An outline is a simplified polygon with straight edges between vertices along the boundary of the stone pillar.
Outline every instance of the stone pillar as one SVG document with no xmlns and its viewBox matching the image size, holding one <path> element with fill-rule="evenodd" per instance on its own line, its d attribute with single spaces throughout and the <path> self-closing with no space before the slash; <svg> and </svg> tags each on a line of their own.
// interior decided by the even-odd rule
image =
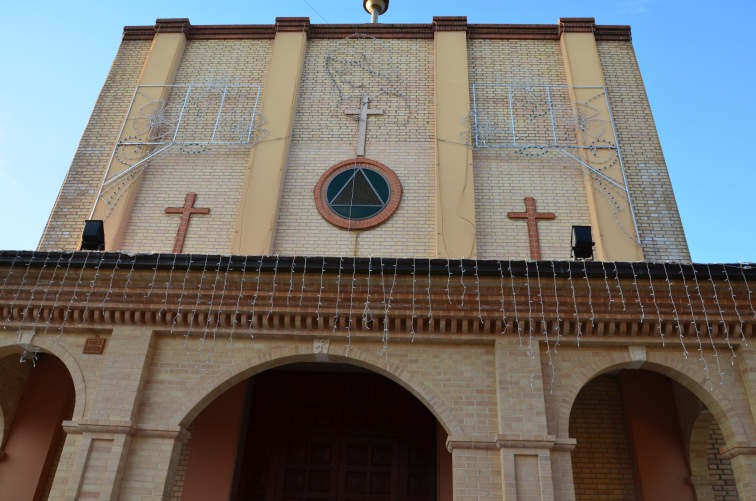
<svg viewBox="0 0 756 501">
<path fill-rule="evenodd" d="M 150 102 L 167 98 L 171 89 L 163 86 L 173 84 L 186 44 L 186 34 L 190 28 L 189 19 L 158 19 L 155 28 L 156 33 L 137 85 L 154 85 L 158 87 L 143 87 L 135 97 L 127 116 L 127 121 L 140 116 L 139 108 Z M 112 208 L 102 200 L 97 198 L 91 219 L 98 219 L 104 221 L 106 251 L 116 251 L 120 250 L 131 212 L 143 178 L 138 175 Z M 107 180 L 123 172 L 129 168 L 113 157 L 107 167 Z M 120 141 L 131 137 L 133 142 L 134 132 L 128 128 L 121 131 Z M 138 139 L 149 141 L 146 136 Z"/>
<path fill-rule="evenodd" d="M 467 17 L 434 17 L 435 63 L 436 158 L 436 229 L 437 235 L 436 258 L 475 258 L 477 253 L 476 246 L 476 222 L 471 150 L 459 141 L 464 119 L 470 111 L 470 88 L 468 76 L 467 43 Z"/>
<path fill-rule="evenodd" d="M 737 487 L 739 498 L 745 500 L 756 499 L 756 447 L 738 447 L 722 452 L 722 456 L 730 459 L 731 464 Z"/>
<path fill-rule="evenodd" d="M 267 134 L 265 141 L 254 146 L 249 159 L 249 169 L 245 178 L 232 247 L 232 253 L 248 255 L 270 255 L 274 246 L 279 210 L 292 134 L 309 29 L 309 18 L 276 18 L 277 29 L 261 109 L 266 119 Z"/>
<path fill-rule="evenodd" d="M 136 427 L 135 422 L 151 357 L 153 337 L 151 330 L 137 327 L 116 327 L 109 338 L 106 347 L 99 384 L 83 420 L 63 423 L 66 433 L 82 435 L 78 441 L 66 441 L 65 453 L 70 453 L 73 457 L 67 481 L 56 477 L 51 499 L 118 499 L 121 479 L 134 437 L 137 433 L 159 435 L 162 440 L 166 433 L 178 436 L 180 430 L 140 430 Z M 162 466 L 157 461 L 148 462 L 152 471 Z"/>
<path fill-rule="evenodd" d="M 568 18 L 560 20 L 561 45 L 567 82 L 572 88 L 570 93 L 575 111 L 580 112 L 580 102 L 590 107 L 591 112 L 597 114 L 593 119 L 602 120 L 605 125 L 603 134 L 597 141 L 617 141 L 613 138 L 608 101 L 605 96 L 596 97 L 606 87 L 594 33 L 595 23 L 594 18 Z M 628 207 L 620 212 L 616 211 L 604 195 L 598 192 L 590 181 L 590 176 L 584 176 L 589 209 L 591 215 L 597 258 L 601 260 L 624 261 L 643 261 L 643 255 L 636 232 L 629 195 L 627 199 Z M 600 173 L 622 186 L 626 185 L 621 163 L 619 161 L 602 169 Z M 579 146 L 592 146 L 580 132 L 576 131 Z M 583 153 L 575 155 L 585 161 L 588 157 Z"/>
<path fill-rule="evenodd" d="M 500 462 L 495 444 L 491 442 L 456 441 L 451 438 L 447 442 L 447 447 L 452 452 L 453 475 L 453 489 L 455 501 L 499 501 L 507 498 L 503 498 Z"/>
<path fill-rule="evenodd" d="M 514 339 L 501 338 L 496 340 L 495 351 L 499 424 L 499 434 L 495 441 L 500 453 L 504 500 L 528 499 L 550 501 L 555 499 L 553 472 L 564 474 L 565 451 L 560 452 L 560 463 L 553 465 L 552 451 L 556 444 L 556 438 L 548 433 L 539 343 L 534 340 L 531 354 Z M 571 464 L 567 451 L 568 467 L 571 476 Z M 560 486 L 560 495 L 565 490 L 565 486 Z M 574 489 L 569 489 L 570 483 L 566 490 L 574 494 Z M 559 499 L 571 499 L 568 494 Z"/>
</svg>

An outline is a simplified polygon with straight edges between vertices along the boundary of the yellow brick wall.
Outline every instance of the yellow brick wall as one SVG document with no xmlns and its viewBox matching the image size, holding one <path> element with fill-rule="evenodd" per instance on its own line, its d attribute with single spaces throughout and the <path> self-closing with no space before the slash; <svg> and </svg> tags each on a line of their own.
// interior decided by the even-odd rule
<svg viewBox="0 0 756 501">
<path fill-rule="evenodd" d="M 124 41 L 121 45 L 94 108 L 58 197 L 39 245 L 39 250 L 73 250 L 78 249 L 85 220 L 89 218 L 92 209 L 122 124 L 126 114 L 144 62 L 150 47 L 150 41 Z"/>
<path fill-rule="evenodd" d="M 661 146 L 633 48 L 630 42 L 605 42 L 598 42 L 599 53 L 627 178 L 633 202 L 645 259 L 649 261 L 675 261 L 690 262 L 690 256 Z"/>
<path fill-rule="evenodd" d="M 165 214 L 165 207 L 183 207 L 186 192 L 197 192 L 196 207 L 210 208 L 210 214 L 192 217 L 183 252 L 216 254 L 230 252 L 244 177 L 248 169 L 249 146 L 218 145 L 209 147 L 209 151 L 191 154 L 175 152 L 154 162 L 142 173 L 144 177 L 124 239 L 123 249 L 128 251 L 149 252 L 171 252 L 181 216 Z M 176 84 L 200 83 L 211 81 L 235 84 L 259 84 L 264 88 L 273 41 L 265 40 L 200 40 L 189 41 L 176 77 Z"/>
<path fill-rule="evenodd" d="M 473 155 L 476 208 L 478 257 L 485 259 L 531 259 L 527 223 L 521 220 L 509 220 L 507 212 L 524 212 L 524 197 L 535 197 L 538 212 L 554 212 L 557 218 L 550 221 L 542 221 L 538 223 L 542 260 L 562 260 L 570 258 L 571 225 L 590 225 L 582 171 L 579 164 L 553 151 L 500 149 L 489 148 L 475 151 Z M 501 40 L 474 40 L 469 42 L 470 84 L 503 84 L 566 85 L 566 80 L 559 41 Z M 527 137 L 519 139 L 532 142 L 551 141 L 551 137 L 543 137 L 544 124 L 536 121 L 527 129 L 517 131 Z M 500 100 L 501 110 L 480 110 L 509 114 L 506 94 Z M 528 123 L 527 118 L 522 117 L 517 126 Z"/>
<path fill-rule="evenodd" d="M 354 255 L 355 246 L 359 256 L 377 255 L 431 257 L 435 252 L 435 159 L 433 97 L 433 40 L 390 40 L 376 41 L 369 39 L 355 43 L 355 50 L 369 52 L 382 73 L 394 71 L 402 92 L 406 92 L 407 99 L 375 91 L 376 87 L 389 85 L 379 76 L 366 75 L 358 70 L 346 73 L 365 87 L 374 98 L 370 104 L 370 109 L 384 109 L 384 115 L 368 117 L 366 156 L 385 164 L 397 174 L 402 184 L 403 194 L 401 205 L 389 221 L 374 229 L 358 233 L 335 228 L 322 218 L 315 207 L 313 189 L 321 175 L 331 166 L 343 160 L 354 158 L 358 124 L 353 117 L 344 115 L 344 110 L 359 107 L 360 90 L 349 89 L 346 84 L 342 103 L 326 68 L 326 56 L 333 53 L 340 54 L 344 43 L 336 40 L 311 40 L 308 45 L 280 211 L 275 252 L 284 255 Z"/>
</svg>

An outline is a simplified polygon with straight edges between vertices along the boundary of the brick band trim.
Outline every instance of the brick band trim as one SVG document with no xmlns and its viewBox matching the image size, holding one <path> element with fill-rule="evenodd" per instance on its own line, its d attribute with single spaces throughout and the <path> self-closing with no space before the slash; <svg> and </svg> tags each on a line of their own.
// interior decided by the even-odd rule
<svg viewBox="0 0 756 501">
<path fill-rule="evenodd" d="M 720 453 L 723 458 L 730 459 L 737 457 L 741 455 L 756 456 L 756 446 L 748 444 L 738 444 L 726 450 L 724 448 L 720 449 Z"/>
<path fill-rule="evenodd" d="M 111 423 L 98 421 L 97 422 L 81 421 L 63 421 L 63 430 L 68 434 L 80 434 L 87 433 L 107 435 L 122 435 L 174 439 L 186 444 L 191 436 L 187 429 L 179 426 L 174 426 L 134 425 L 130 423 L 116 422 Z"/>
<path fill-rule="evenodd" d="M 433 39 L 435 31 L 466 31 L 469 39 L 517 40 L 559 40 L 562 32 L 594 32 L 597 41 L 631 41 L 631 31 L 629 26 L 596 25 L 593 18 L 565 18 L 560 20 L 560 24 L 468 24 L 465 16 L 438 16 L 433 18 L 433 23 L 397 24 L 310 24 L 309 17 L 291 18 L 276 18 L 276 24 L 264 25 L 191 25 L 188 19 L 158 19 L 155 26 L 124 26 L 123 41 L 152 40 L 156 33 L 184 33 L 188 40 L 274 39 L 276 32 L 296 32 L 305 31 L 310 39 L 341 39 L 356 33 L 361 33 L 380 39 Z"/>
</svg>

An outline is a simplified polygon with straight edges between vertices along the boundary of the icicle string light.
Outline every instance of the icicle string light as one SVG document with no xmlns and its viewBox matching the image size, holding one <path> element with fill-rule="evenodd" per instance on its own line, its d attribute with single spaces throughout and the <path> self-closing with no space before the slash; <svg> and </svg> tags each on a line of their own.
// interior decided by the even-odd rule
<svg viewBox="0 0 756 501">
<path fill-rule="evenodd" d="M 551 346 L 548 327 L 545 314 L 545 307 L 540 273 L 538 265 L 536 268 L 536 275 L 538 290 L 538 294 L 541 313 L 541 322 L 542 330 L 545 341 L 548 366 L 551 374 L 550 379 L 550 391 L 553 390 L 553 386 L 555 379 L 555 367 L 553 363 Z"/>
<path fill-rule="evenodd" d="M 301 288 L 300 295 L 299 306 L 302 306 L 305 295 L 306 283 L 305 284 L 306 277 L 307 265 L 307 261 L 308 257 L 304 256 L 303 268 L 302 273 Z"/>
<path fill-rule="evenodd" d="M 605 287 L 607 291 L 609 305 L 610 309 L 614 302 L 611 289 L 609 285 L 608 277 L 608 273 L 606 267 L 606 262 L 602 261 L 601 262 L 602 269 L 604 273 L 604 277 Z"/>
<path fill-rule="evenodd" d="M 575 286 L 572 275 L 572 267 L 568 265 L 568 280 L 570 284 L 573 301 L 574 310 L 575 314 L 575 324 L 576 338 L 577 346 L 580 347 L 581 328 L 581 324 L 579 314 L 578 305 L 577 303 Z"/>
<path fill-rule="evenodd" d="M 170 290 L 171 289 L 172 279 L 175 268 L 177 258 L 178 254 L 174 254 L 174 255 L 168 279 L 165 284 L 165 291 L 162 305 L 161 309 L 161 313 L 167 310 Z M 184 282 L 183 286 L 185 286 L 186 280 L 186 276 L 185 274 Z M 187 275 L 189 271 L 189 267 L 188 266 L 186 271 Z M 191 265 L 191 253 L 189 257 Z"/>
<path fill-rule="evenodd" d="M 447 295 L 447 299 L 450 305 L 451 303 L 452 305 L 451 290 L 451 277 L 450 260 L 448 257 L 446 261 L 447 269 L 447 279 L 446 288 L 445 290 Z"/>
<path fill-rule="evenodd" d="M 411 308 L 410 328 L 411 342 L 414 342 L 415 336 L 415 330 L 416 308 L 415 300 L 416 290 L 416 258 L 413 257 L 412 266 L 412 284 L 411 299 L 412 303 Z"/>
<path fill-rule="evenodd" d="M 728 271 L 726 266 L 723 266 L 726 281 L 733 303 L 734 310 L 738 319 L 741 339 L 745 346 L 748 346 L 747 341 L 745 334 L 745 322 L 741 315 L 737 305 L 737 300 L 736 295 L 731 282 Z"/>
<path fill-rule="evenodd" d="M 346 326 L 347 330 L 346 343 L 346 348 L 345 346 L 347 357 L 351 346 L 351 335 L 353 312 L 354 295 L 356 286 L 356 279 L 357 257 L 355 256 L 352 261 L 352 276 L 350 286 L 350 296 L 348 317 Z"/>
<path fill-rule="evenodd" d="M 590 317 L 591 325 L 595 328 L 595 315 L 593 307 L 592 296 L 592 290 L 588 276 L 587 266 L 585 261 L 583 261 L 584 277 L 587 286 L 588 294 L 588 304 L 590 311 Z"/>
<path fill-rule="evenodd" d="M 294 280 L 296 264 L 296 255 L 292 255 L 292 261 L 290 271 L 289 284 L 289 288 L 287 292 L 286 305 L 289 306 L 290 302 L 293 292 L 294 286 Z"/>
<path fill-rule="evenodd" d="M 501 309 L 500 307 L 502 322 L 502 329 L 501 333 L 502 335 L 506 333 L 508 327 L 505 308 L 504 276 L 503 269 L 501 259 L 498 262 L 498 268 L 500 279 L 500 299 Z"/>
<path fill-rule="evenodd" d="M 431 276 L 431 263 L 428 259 L 428 268 L 427 287 L 426 291 L 427 291 L 428 311 L 429 325 L 432 321 L 433 317 L 431 290 L 432 281 Z"/>
<path fill-rule="evenodd" d="M 553 349 L 556 354 L 558 352 L 558 348 L 561 340 L 561 325 L 559 298 L 558 294 L 557 283 L 557 277 L 555 265 L 554 261 L 551 261 L 552 273 L 554 289 L 555 309 L 555 314 L 556 340 Z"/>
<path fill-rule="evenodd" d="M 515 323 L 519 341 L 519 345 L 522 349 L 523 345 L 522 326 L 519 318 L 517 304 L 517 297 L 514 276 L 511 266 L 511 261 L 508 261 L 508 272 L 509 274 L 512 292 L 512 297 L 514 316 L 514 321 Z"/>
<path fill-rule="evenodd" d="M 85 258 L 78 277 L 76 282 L 67 307 L 64 313 L 59 330 L 58 337 L 60 337 L 64 330 L 67 323 L 68 318 L 72 311 L 72 307 L 74 303 L 77 299 L 77 295 L 79 287 L 82 281 L 83 275 L 90 253 L 86 253 Z M 73 260 L 73 254 L 71 258 Z"/>
<path fill-rule="evenodd" d="M 326 262 L 325 258 L 322 258 L 321 272 L 320 277 L 320 283 L 317 297 L 317 301 L 316 316 L 317 320 L 320 320 L 320 312 L 322 304 L 322 296 L 324 288 L 323 281 L 324 281 L 325 267 Z"/>
<path fill-rule="evenodd" d="M 16 251 L 16 255 L 12 261 L 11 264 L 0 289 L 0 297 L 4 296 L 6 291 L 8 290 L 7 285 L 10 278 L 14 273 L 14 269 L 16 262 L 21 259 L 20 252 Z"/>
<path fill-rule="evenodd" d="M 188 279 L 193 256 L 189 253 L 189 264 L 186 268 L 184 276 L 182 283 L 182 288 L 181 293 L 178 298 L 176 312 L 172 322 L 170 335 L 171 334 L 172 336 L 176 327 L 182 311 L 183 302 L 186 292 L 186 286 Z M 187 345 L 189 337 L 189 332 L 187 328 L 184 333 L 184 348 L 187 348 Z M 175 257 L 174 262 L 175 264 Z"/>
<path fill-rule="evenodd" d="M 623 290 L 621 284 L 617 263 L 613 263 L 615 274 L 616 285 L 622 306 L 623 311 L 626 311 L 626 304 Z M 633 272 L 634 274 L 634 267 Z"/>
<path fill-rule="evenodd" d="M 370 309 L 370 297 L 371 285 L 372 263 L 372 256 L 368 258 L 368 270 L 366 288 L 366 295 L 362 317 L 363 321 L 363 328 L 369 331 L 370 327 L 370 323 L 372 322 L 372 313 Z"/>
<path fill-rule="evenodd" d="M 279 256 L 277 253 L 275 256 L 276 260 L 275 261 L 271 289 L 269 300 L 269 309 L 267 313 L 267 317 L 265 318 L 269 318 L 273 312 L 274 308 L 274 301 L 276 292 L 277 284 L 277 278 L 279 262 Z"/>
<path fill-rule="evenodd" d="M 9 308 L 9 312 L 4 322 L 4 325 L 7 325 L 11 320 L 16 303 L 20 294 L 23 289 L 28 274 L 31 267 L 27 265 L 24 273 L 20 284 L 14 295 Z"/>
<path fill-rule="evenodd" d="M 57 292 L 54 299 L 52 308 L 51 309 L 42 335 L 47 334 L 50 327 L 52 319 L 54 318 L 55 311 L 59 304 L 60 296 L 67 282 L 68 276 L 73 258 L 73 252 L 69 256 L 68 263 L 61 279 L 60 280 Z M 63 256 L 63 253 L 61 253 L 61 260 Z"/>
<path fill-rule="evenodd" d="M 740 267 L 741 274 L 743 278 L 743 282 L 746 289 L 748 295 L 747 302 L 749 306 L 754 319 L 756 321 L 756 307 L 754 301 L 753 292 L 748 284 L 748 280 L 745 273 L 745 268 L 752 268 L 749 266 L 741 262 Z"/>
<path fill-rule="evenodd" d="M 666 340 L 664 330 L 662 325 L 663 321 L 659 306 L 657 300 L 652 276 L 649 262 L 646 262 L 646 268 L 648 273 L 649 285 L 648 289 L 654 306 L 656 311 L 657 318 L 657 322 L 659 334 L 662 341 L 662 347 L 666 347 Z"/>
<path fill-rule="evenodd" d="M 103 315 L 105 314 L 107 303 L 113 291 L 113 285 L 116 274 L 119 269 L 121 254 L 118 252 L 116 262 L 114 268 L 111 272 L 111 275 L 107 291 L 102 301 L 100 309 Z"/>
<path fill-rule="evenodd" d="M 227 347 L 229 351 L 232 349 L 233 343 L 233 337 L 238 323 L 237 316 L 241 314 L 240 308 L 241 302 L 244 292 L 244 287 L 246 280 L 246 272 L 248 260 L 248 256 L 245 255 L 242 270 L 242 272 L 239 283 L 239 293 L 237 297 L 235 309 L 232 315 L 231 323 L 231 327 L 228 340 Z"/>
<path fill-rule="evenodd" d="M 89 292 L 86 294 L 84 310 L 82 316 L 82 322 L 86 322 L 88 317 L 88 313 L 90 306 L 90 299 L 92 295 L 95 291 L 95 286 L 97 281 L 100 274 L 100 268 L 102 264 L 102 259 L 98 259 L 95 268 L 94 272 L 94 276 L 90 282 L 89 281 L 90 287 Z"/>
<path fill-rule="evenodd" d="M 128 271 L 122 293 L 124 301 L 128 299 L 128 292 L 130 288 L 133 274 L 137 260 L 135 258 L 135 254 L 128 254 L 131 259 L 131 266 Z"/>
<path fill-rule="evenodd" d="M 478 260 L 476 258 L 475 262 L 475 268 L 474 266 L 475 273 L 476 295 L 478 319 L 482 325 L 484 321 L 482 313 L 481 296 L 480 281 L 478 264 Z"/>
<path fill-rule="evenodd" d="M 671 304 L 673 309 L 673 313 L 678 331 L 679 335 L 680 342 L 683 349 L 683 354 L 685 359 L 688 360 L 689 354 L 684 341 L 684 331 L 683 331 L 678 311 L 674 300 L 674 296 L 671 283 L 668 272 L 666 263 L 662 264 L 665 274 L 665 279 L 667 283 L 668 291 Z"/>
<path fill-rule="evenodd" d="M 632 267 L 633 279 L 633 284 L 635 291 L 637 300 L 636 301 L 639 306 L 641 313 L 640 324 L 642 325 L 645 319 L 645 312 L 640 292 L 638 281 L 638 276 L 635 269 L 635 266 Z"/>
<path fill-rule="evenodd" d="M 341 278 L 343 270 L 343 257 L 339 257 L 339 265 L 337 277 L 336 292 L 335 307 L 335 311 L 333 319 L 333 326 L 332 331 L 334 332 L 338 329 L 339 317 L 340 294 L 341 284 Z"/>
<path fill-rule="evenodd" d="M 708 277 L 712 287 L 712 291 L 714 302 L 716 306 L 719 317 L 719 325 L 721 325 L 724 331 L 725 339 L 727 345 L 731 352 L 731 359 L 730 357 L 731 366 L 734 366 L 737 355 L 733 346 L 731 343 L 729 327 L 724 318 L 723 311 L 718 296 L 717 287 L 712 275 L 711 267 L 708 264 L 706 265 Z M 701 300 L 703 303 L 703 298 L 701 295 Z"/>
<path fill-rule="evenodd" d="M 531 360 L 531 365 L 535 357 L 533 349 L 533 324 L 532 299 L 529 272 L 529 263 L 526 263 L 525 268 L 525 280 L 527 289 L 528 315 L 528 341 L 527 352 Z"/>
<path fill-rule="evenodd" d="M 227 258 L 227 262 L 223 277 L 223 283 L 219 301 L 216 310 L 215 322 L 212 333 L 213 345 L 215 344 L 222 317 L 224 302 L 228 285 L 228 280 L 232 262 L 231 256 L 224 256 Z M 222 259 L 219 262 L 219 268 L 221 267 Z M 231 353 L 229 350 L 228 354 L 230 357 Z"/>
<path fill-rule="evenodd" d="M 701 333 L 697 322 L 692 299 L 689 290 L 683 267 L 680 262 L 678 265 L 680 269 L 683 285 L 691 315 L 691 322 L 690 322 L 694 329 L 698 346 L 699 356 L 700 361 L 702 362 L 704 366 L 705 380 L 712 384 L 711 381 L 709 368 L 704 355 L 703 344 L 701 337 Z M 712 347 L 714 347 L 714 352 L 718 367 L 719 367 L 719 363 L 715 347 L 713 345 L 713 339 L 712 341 Z"/>
</svg>

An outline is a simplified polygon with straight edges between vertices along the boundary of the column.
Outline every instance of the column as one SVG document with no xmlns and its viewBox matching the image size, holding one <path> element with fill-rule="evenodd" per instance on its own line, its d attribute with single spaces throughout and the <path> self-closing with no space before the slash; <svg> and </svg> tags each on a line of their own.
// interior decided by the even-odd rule
<svg viewBox="0 0 756 501">
<path fill-rule="evenodd" d="M 606 98 L 594 99 L 599 91 L 606 86 L 594 33 L 595 22 L 593 18 L 564 18 L 560 20 L 561 45 L 567 81 L 571 88 L 571 97 L 575 108 L 580 103 L 590 102 L 590 106 L 598 112 L 595 118 L 603 121 L 606 125 L 603 136 L 612 139 L 610 112 Z M 625 261 L 643 261 L 643 253 L 637 241 L 638 236 L 636 232 L 629 195 L 627 208 L 615 214 L 615 210 L 604 195 L 596 191 L 588 176 L 584 176 L 592 227 L 598 260 Z M 605 175 L 620 185 L 626 185 L 621 165 L 619 161 L 601 171 Z M 581 136 L 578 131 L 578 144 L 585 146 Z M 586 159 L 585 155 L 581 153 L 581 158 Z"/>
<path fill-rule="evenodd" d="M 437 243 L 436 258 L 475 258 L 477 253 L 476 246 L 476 229 L 475 206 L 471 150 L 460 141 L 460 132 L 464 118 L 470 111 L 470 88 L 468 76 L 467 41 L 467 17 L 434 17 L 435 66 L 436 142 L 436 221 Z"/>
<path fill-rule="evenodd" d="M 171 90 L 165 86 L 173 83 L 186 46 L 186 33 L 190 28 L 189 19 L 158 19 L 155 27 L 156 33 L 139 79 L 139 85 L 157 85 L 157 87 L 143 87 L 135 97 L 126 119 L 128 121 L 139 116 L 139 108 L 154 100 L 166 99 Z M 138 176 L 121 196 L 117 204 L 112 208 L 97 198 L 91 219 L 103 220 L 105 233 L 105 251 L 119 251 L 133 206 L 144 176 Z M 107 180 L 129 168 L 119 162 L 116 158 L 112 158 L 107 168 Z M 130 128 L 122 131 L 119 141 L 131 136 L 133 141 L 134 133 Z M 147 141 L 148 137 L 140 137 L 142 141 Z"/>
<path fill-rule="evenodd" d="M 257 144 L 250 153 L 248 173 L 245 178 L 232 247 L 233 254 L 258 255 L 271 255 L 274 244 L 281 198 L 295 116 L 309 28 L 309 18 L 276 18 L 277 30 L 261 108 L 266 120 L 267 135 L 264 141 Z"/>
</svg>

